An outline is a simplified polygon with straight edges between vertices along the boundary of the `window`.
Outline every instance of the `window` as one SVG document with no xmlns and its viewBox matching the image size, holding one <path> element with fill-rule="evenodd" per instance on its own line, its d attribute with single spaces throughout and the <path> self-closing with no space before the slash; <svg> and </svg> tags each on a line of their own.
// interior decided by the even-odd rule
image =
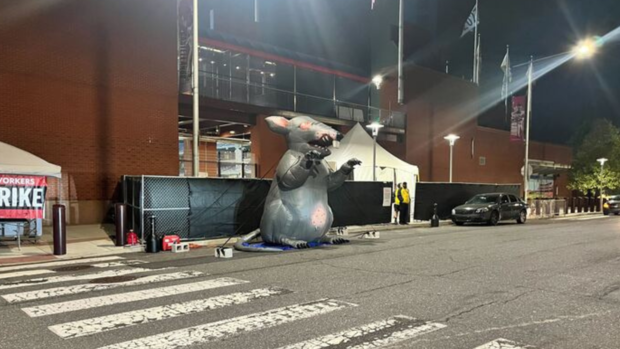
<svg viewBox="0 0 620 349">
<path fill-rule="evenodd" d="M 510 201 L 513 202 L 518 202 L 519 200 L 513 195 L 509 195 Z"/>
<path fill-rule="evenodd" d="M 501 204 L 505 204 L 510 202 L 508 196 L 504 195 L 502 195 L 501 198 Z"/>
<path fill-rule="evenodd" d="M 479 157 L 479 165 L 481 166 L 485 166 L 486 164 L 486 157 L 481 157 L 483 156 Z"/>
</svg>

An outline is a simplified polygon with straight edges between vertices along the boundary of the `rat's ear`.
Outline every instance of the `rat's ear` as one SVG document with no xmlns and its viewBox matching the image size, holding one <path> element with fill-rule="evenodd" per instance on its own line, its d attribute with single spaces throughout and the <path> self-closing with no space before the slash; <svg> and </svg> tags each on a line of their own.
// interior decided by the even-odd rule
<svg viewBox="0 0 620 349">
<path fill-rule="evenodd" d="M 289 120 L 283 117 L 277 116 L 270 116 L 265 119 L 267 123 L 269 128 L 274 132 L 284 135 L 287 135 L 289 132 Z"/>
</svg>

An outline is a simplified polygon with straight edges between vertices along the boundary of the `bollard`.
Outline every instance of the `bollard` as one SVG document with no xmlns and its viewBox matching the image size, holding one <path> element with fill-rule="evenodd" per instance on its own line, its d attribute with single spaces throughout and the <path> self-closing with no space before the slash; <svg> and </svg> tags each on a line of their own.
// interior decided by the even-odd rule
<svg viewBox="0 0 620 349">
<path fill-rule="evenodd" d="M 431 227 L 439 227 L 439 218 L 437 212 L 437 203 L 435 203 L 434 206 L 433 211 L 433 215 L 431 221 Z"/>
<path fill-rule="evenodd" d="M 123 247 L 125 243 L 126 219 L 126 205 L 118 202 L 115 206 L 115 212 L 116 234 L 116 238 L 115 245 Z"/>
<path fill-rule="evenodd" d="M 151 253 L 155 253 L 159 252 L 159 247 L 157 242 L 156 233 L 156 216 L 152 215 L 149 218 L 149 219 L 151 226 L 150 236 L 148 241 L 147 242 L 147 252 Z"/>
<path fill-rule="evenodd" d="M 57 204 L 53 206 L 53 244 L 54 248 L 53 253 L 55 255 L 66 255 L 66 217 L 65 206 Z"/>
</svg>

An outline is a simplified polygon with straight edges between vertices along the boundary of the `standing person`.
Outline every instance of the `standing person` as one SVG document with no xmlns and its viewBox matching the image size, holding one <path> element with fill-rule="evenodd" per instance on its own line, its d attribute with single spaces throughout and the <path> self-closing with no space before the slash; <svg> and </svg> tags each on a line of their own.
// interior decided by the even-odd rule
<svg viewBox="0 0 620 349">
<path fill-rule="evenodd" d="M 398 191 L 399 207 L 399 224 L 409 224 L 409 212 L 410 196 L 409 191 L 407 188 L 407 182 L 402 183 L 402 188 Z"/>
<path fill-rule="evenodd" d="M 397 186 L 394 196 L 394 224 L 398 224 L 399 222 L 398 217 L 399 211 L 399 207 L 400 201 L 398 195 L 399 197 L 399 192 L 401 189 L 401 183 L 398 183 Z"/>
</svg>

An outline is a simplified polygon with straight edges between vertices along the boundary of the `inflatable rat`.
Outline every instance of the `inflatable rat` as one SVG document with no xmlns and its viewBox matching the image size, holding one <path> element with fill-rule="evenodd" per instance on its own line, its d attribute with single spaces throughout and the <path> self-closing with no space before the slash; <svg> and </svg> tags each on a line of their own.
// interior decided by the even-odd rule
<svg viewBox="0 0 620 349">
<path fill-rule="evenodd" d="M 334 244 L 345 243 L 349 241 L 338 237 L 330 237 L 326 235 L 333 223 L 333 215 L 328 203 L 328 192 L 341 186 L 352 171 L 354 166 L 362 163 L 356 159 L 351 159 L 335 172 L 328 167 L 324 158 L 332 154 L 328 147 L 342 139 L 343 135 L 331 128 L 308 117 L 302 116 L 289 120 L 282 117 L 273 116 L 266 118 L 269 129 L 286 137 L 288 149 L 280 161 L 266 201 L 259 230 L 250 233 L 240 239 L 235 245 L 236 249 L 246 251 L 282 251 L 275 248 L 256 248 L 248 246 L 247 242 L 260 234 L 264 242 L 269 244 L 289 246 L 295 248 L 307 248 L 310 242 Z"/>
</svg>

